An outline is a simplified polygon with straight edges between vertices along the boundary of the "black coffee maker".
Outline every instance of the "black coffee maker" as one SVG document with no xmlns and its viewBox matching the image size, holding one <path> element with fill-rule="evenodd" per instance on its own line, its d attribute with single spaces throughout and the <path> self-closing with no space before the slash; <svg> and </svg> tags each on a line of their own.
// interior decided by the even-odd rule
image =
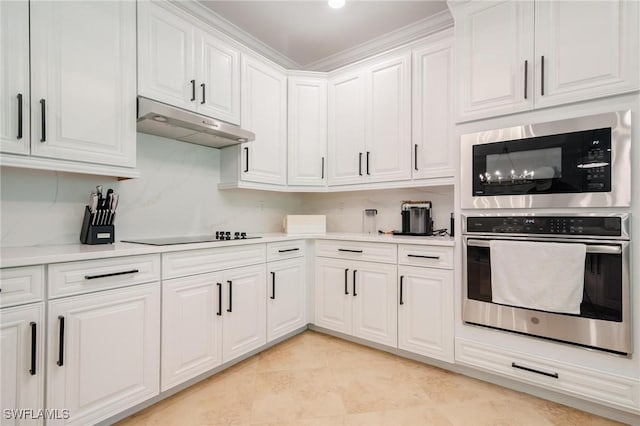
<svg viewBox="0 0 640 426">
<path fill-rule="evenodd" d="M 402 232 L 394 232 L 395 235 L 400 235 L 430 236 L 433 232 L 433 224 L 431 211 L 432 207 L 431 201 L 403 201 L 401 206 L 402 224 Z"/>
</svg>

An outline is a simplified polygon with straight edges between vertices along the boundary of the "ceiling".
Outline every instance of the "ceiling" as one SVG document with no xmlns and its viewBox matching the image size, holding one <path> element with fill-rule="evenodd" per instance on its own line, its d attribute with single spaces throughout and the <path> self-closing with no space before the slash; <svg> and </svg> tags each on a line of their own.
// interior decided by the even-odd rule
<svg viewBox="0 0 640 426">
<path fill-rule="evenodd" d="M 254 1 L 237 0 L 233 1 L 201 0 L 200 3 L 288 59 L 301 69 L 324 70 L 321 63 L 331 57 L 362 45 L 382 36 L 423 20 L 447 9 L 445 0 L 384 1 L 348 0 L 344 8 L 336 10 L 329 7 L 326 0 Z"/>
</svg>

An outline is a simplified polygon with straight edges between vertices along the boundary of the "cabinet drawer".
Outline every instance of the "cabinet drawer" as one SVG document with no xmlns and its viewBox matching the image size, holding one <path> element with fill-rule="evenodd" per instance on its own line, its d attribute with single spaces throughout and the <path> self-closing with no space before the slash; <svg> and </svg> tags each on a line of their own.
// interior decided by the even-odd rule
<svg viewBox="0 0 640 426">
<path fill-rule="evenodd" d="M 432 267 L 446 269 L 453 269 L 453 248 L 449 247 L 420 245 L 412 245 L 400 244 L 398 247 L 398 263 L 404 265 L 415 266 Z"/>
<path fill-rule="evenodd" d="M 262 263 L 266 261 L 266 244 L 248 244 L 245 245 L 207 249 L 183 251 L 163 254 L 162 275 L 163 279 L 167 279 L 245 266 Z"/>
<path fill-rule="evenodd" d="M 267 261 L 274 261 L 298 257 L 303 257 L 305 254 L 305 240 L 297 240 L 295 241 L 288 241 L 269 243 L 267 245 Z"/>
<path fill-rule="evenodd" d="M 42 300 L 43 296 L 44 278 L 44 266 L 42 265 L 24 267 L 8 268 L 0 270 L 0 307 L 10 306 L 32 302 Z"/>
<path fill-rule="evenodd" d="M 386 263 L 396 263 L 397 259 L 397 248 L 396 244 L 348 241 L 330 240 L 316 240 L 316 255 L 319 256 L 377 262 Z"/>
<path fill-rule="evenodd" d="M 639 412 L 640 400 L 640 381 L 595 370 L 581 366 L 568 364 L 519 352 L 507 350 L 457 337 L 455 351 L 456 362 L 472 366 L 514 379 L 534 385 L 594 401 L 606 405 Z"/>
<path fill-rule="evenodd" d="M 160 280 L 160 255 L 154 255 L 145 255 L 63 263 L 49 265 L 48 275 L 49 297 L 53 298 L 139 284 Z"/>
</svg>

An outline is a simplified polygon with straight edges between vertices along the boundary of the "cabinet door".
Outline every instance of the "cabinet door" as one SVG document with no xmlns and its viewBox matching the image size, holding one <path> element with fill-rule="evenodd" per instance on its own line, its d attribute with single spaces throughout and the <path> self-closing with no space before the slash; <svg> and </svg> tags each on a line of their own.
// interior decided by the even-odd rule
<svg viewBox="0 0 640 426">
<path fill-rule="evenodd" d="M 136 55 L 135 51 L 136 31 L 136 8 L 134 2 L 120 1 L 86 2 L 30 2 L 31 20 L 31 121 L 32 129 L 31 154 L 36 156 L 122 166 L 135 166 L 136 126 Z"/>
<path fill-rule="evenodd" d="M 489 117 L 533 109 L 533 89 L 534 9 L 533 0 L 515 1 L 471 2 L 456 11 L 456 62 L 458 86 L 458 121 Z"/>
<path fill-rule="evenodd" d="M 197 84 L 197 111 L 201 114 L 214 117 L 221 120 L 240 125 L 240 53 L 213 36 L 202 31 L 198 34 L 196 67 L 198 71 Z"/>
<path fill-rule="evenodd" d="M 25 409 L 33 409 L 35 414 L 38 409 L 43 409 L 44 395 L 44 307 L 42 303 L 28 305 L 0 310 L 0 329 L 1 397 L 1 405 L 4 410 Z M 22 421 L 14 419 L 7 419 L 3 413 L 2 425 L 42 424 L 42 420 L 36 421 Z"/>
<path fill-rule="evenodd" d="M 285 185 L 287 168 L 286 102 L 287 82 L 284 72 L 268 64 L 247 56 L 242 56 L 242 84 L 241 88 L 242 98 L 242 127 L 255 133 L 256 138 L 253 142 L 242 144 L 242 163 L 241 180 L 262 183 Z"/>
<path fill-rule="evenodd" d="M 353 335 L 365 339 L 390 346 L 397 347 L 397 266 L 393 265 L 364 262 L 354 262 L 352 266 L 353 286 Z"/>
<path fill-rule="evenodd" d="M 352 262 L 336 259 L 317 257 L 315 267 L 315 325 L 336 331 L 351 335 L 352 333 L 352 282 L 350 274 Z"/>
<path fill-rule="evenodd" d="M 610 0 L 612 1 L 578 1 L 564 2 L 542 1 L 536 2 L 535 44 L 536 56 L 536 87 L 535 100 L 536 108 L 589 99 L 636 90 L 639 86 L 638 57 L 640 49 L 638 30 L 639 21 L 637 1 Z M 542 69 L 542 60 L 544 56 L 544 69 Z"/>
<path fill-rule="evenodd" d="M 288 83 L 288 185 L 323 186 L 326 182 L 327 150 L 327 83 L 325 78 L 290 77 Z"/>
<path fill-rule="evenodd" d="M 366 148 L 364 166 L 368 182 L 383 182 L 401 180 L 410 180 L 411 174 L 411 53 L 387 60 L 370 68 L 367 73 L 368 77 L 366 125 Z"/>
<path fill-rule="evenodd" d="M 453 108 L 452 85 L 452 40 L 448 34 L 445 39 L 438 40 L 413 51 L 413 130 L 412 134 L 413 142 L 413 154 L 412 175 L 413 179 L 451 177 L 455 176 L 457 167 L 454 148 L 455 144 L 452 135 L 452 112 Z"/>
<path fill-rule="evenodd" d="M 193 276 L 168 280 L 162 283 L 162 337 L 161 390 L 166 391 L 172 387 L 220 365 L 222 361 L 222 274 L 201 274 Z"/>
<path fill-rule="evenodd" d="M 286 334 L 306 325 L 306 308 L 305 257 L 269 263 L 267 278 L 268 282 L 267 297 L 267 342 L 271 341 Z"/>
<path fill-rule="evenodd" d="M 337 77 L 328 82 L 328 153 L 329 157 L 328 164 L 328 171 L 329 185 L 357 184 L 363 181 L 365 146 L 365 88 L 363 71 Z"/>
<path fill-rule="evenodd" d="M 29 81 L 29 1 L 1 1 L 0 6 L 0 59 L 3 65 L 0 80 L 0 151 L 10 153 L 29 154 L 30 148 L 29 110 L 30 106 Z"/>
<path fill-rule="evenodd" d="M 266 344 L 266 281 L 265 264 L 228 270 L 224 275 L 223 292 L 223 362 L 227 362 L 252 350 Z"/>
<path fill-rule="evenodd" d="M 454 349 L 453 319 L 454 308 L 453 297 L 453 270 L 400 266 L 398 271 L 401 289 L 398 310 L 398 348 L 411 352 L 453 363 Z"/>
<path fill-rule="evenodd" d="M 194 50 L 196 29 L 193 25 L 150 1 L 137 2 L 138 6 L 138 93 L 142 96 L 189 110 L 195 111 L 197 106 L 196 91 L 196 74 Z"/>
<path fill-rule="evenodd" d="M 159 394 L 160 304 L 160 284 L 156 282 L 148 284 L 49 301 L 48 318 L 47 384 L 47 407 L 69 409 L 70 417 L 65 424 L 94 424 Z"/>
</svg>

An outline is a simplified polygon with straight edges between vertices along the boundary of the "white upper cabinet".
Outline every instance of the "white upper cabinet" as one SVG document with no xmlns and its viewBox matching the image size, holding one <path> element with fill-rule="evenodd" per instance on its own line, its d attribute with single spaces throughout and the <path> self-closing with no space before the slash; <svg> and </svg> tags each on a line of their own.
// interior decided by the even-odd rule
<svg viewBox="0 0 640 426">
<path fill-rule="evenodd" d="M 289 77 L 288 84 L 288 185 L 322 186 L 326 184 L 327 168 L 327 81 L 324 77 L 297 76 Z"/>
<path fill-rule="evenodd" d="M 363 179 L 363 157 L 365 150 L 365 77 L 364 72 L 359 71 L 338 76 L 329 80 L 328 123 L 328 152 L 329 156 L 328 167 L 329 185 L 339 185 L 361 183 Z"/>
<path fill-rule="evenodd" d="M 533 54 L 534 32 L 534 2 L 529 0 L 519 1 L 509 1 L 473 2 L 459 6 L 460 10 L 454 10 L 456 21 L 456 60 L 458 87 L 458 120 L 462 121 L 528 110 L 533 108 L 532 75 L 534 71 Z"/>
<path fill-rule="evenodd" d="M 29 3 L 25 1 L 1 1 L 0 6 L 0 59 L 3 65 L 0 80 L 0 151 L 9 153 L 30 154 L 30 127 L 29 123 L 30 111 L 29 76 Z"/>
<path fill-rule="evenodd" d="M 259 183 L 282 185 L 286 185 L 287 173 L 287 80 L 284 71 L 277 67 L 249 56 L 243 55 L 242 60 L 242 83 L 241 88 L 242 110 L 242 127 L 255 133 L 255 141 L 242 144 L 241 148 L 241 180 Z"/>
<path fill-rule="evenodd" d="M 638 1 L 612 0 L 610 1 L 537 1 L 535 7 L 535 36 L 536 80 L 535 103 L 536 107 L 543 107 L 636 90 L 639 88 L 639 56 L 640 47 L 638 29 Z M 544 56 L 544 69 L 542 69 L 542 60 Z"/>
<path fill-rule="evenodd" d="M 135 52 L 136 28 L 135 22 L 136 10 L 134 3 L 125 1 L 106 1 L 102 2 L 30 2 L 31 52 L 31 154 L 43 157 L 124 166 L 135 166 L 136 117 L 136 56 Z"/>
<path fill-rule="evenodd" d="M 187 19 L 183 19 L 175 13 L 166 9 L 161 5 L 146 1 L 138 3 L 138 94 L 162 102 L 235 124 L 240 124 L 240 53 L 224 42 Z"/>
<path fill-rule="evenodd" d="M 453 118 L 453 104 L 452 100 L 453 92 L 452 71 L 453 57 L 452 40 L 448 31 L 445 36 L 413 51 L 413 111 L 412 134 L 413 145 L 412 160 L 412 175 L 413 179 L 444 177 L 451 177 L 456 175 L 457 165 L 454 148 L 456 142 L 452 138 Z"/>
<path fill-rule="evenodd" d="M 386 60 L 371 67 L 368 71 L 368 89 L 366 93 L 368 97 L 366 119 L 366 149 L 364 163 L 367 182 L 384 182 L 410 179 L 411 144 L 411 54 L 405 54 Z"/>
<path fill-rule="evenodd" d="M 456 22 L 456 61 L 458 84 L 457 102 L 457 121 L 463 121 L 484 118 L 634 91 L 639 89 L 638 60 L 640 46 L 638 32 L 639 17 L 638 3 L 620 0 L 604 1 L 528 1 L 469 2 L 452 8 Z"/>
</svg>

